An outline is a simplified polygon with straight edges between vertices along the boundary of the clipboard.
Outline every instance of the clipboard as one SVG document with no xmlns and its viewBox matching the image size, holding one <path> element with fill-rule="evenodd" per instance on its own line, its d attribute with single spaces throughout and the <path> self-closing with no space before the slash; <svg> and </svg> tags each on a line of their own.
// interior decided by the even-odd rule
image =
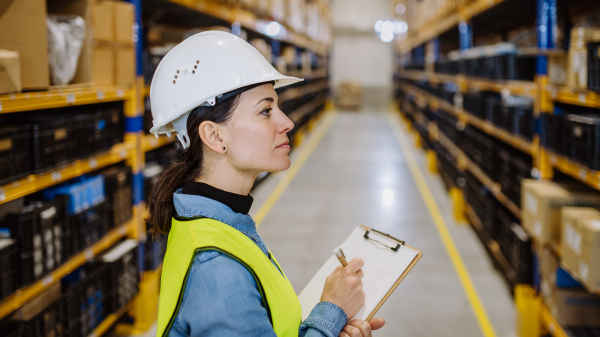
<svg viewBox="0 0 600 337">
<path fill-rule="evenodd" d="M 423 255 L 421 251 L 390 235 L 368 227 L 361 225 L 355 228 L 352 233 L 340 246 L 344 251 L 348 261 L 356 257 L 362 258 L 365 262 L 363 269 L 365 273 L 363 280 L 363 289 L 366 295 L 365 303 L 353 318 L 370 321 Z M 313 277 L 298 296 L 301 304 L 303 320 L 309 315 L 320 299 L 326 279 L 340 263 L 333 253 L 330 258 Z"/>
</svg>

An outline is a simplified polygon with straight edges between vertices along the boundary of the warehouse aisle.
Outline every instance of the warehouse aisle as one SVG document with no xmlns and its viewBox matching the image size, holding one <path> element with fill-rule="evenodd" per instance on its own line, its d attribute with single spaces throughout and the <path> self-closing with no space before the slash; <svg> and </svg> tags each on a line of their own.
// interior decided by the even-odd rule
<svg viewBox="0 0 600 337">
<path fill-rule="evenodd" d="M 298 293 L 330 255 L 333 248 L 348 236 L 353 227 L 363 224 L 377 228 L 401 239 L 425 252 L 423 258 L 379 312 L 378 316 L 386 318 L 387 324 L 376 336 L 483 336 L 478 322 L 424 201 L 407 165 L 384 112 L 362 112 L 358 113 L 338 113 L 336 121 L 259 225 L 258 231 L 281 264 Z M 426 179 L 473 281 L 498 337 L 514 336 L 514 310 L 511 296 L 499 273 L 495 270 L 474 232 L 468 225 L 455 223 L 451 217 L 449 200 L 438 177 L 426 174 Z M 255 202 L 250 214 L 254 216 L 285 174 L 281 173 L 272 177 L 253 191 Z M 420 166 L 424 167 L 422 153 L 416 153 L 413 149 Z M 300 147 L 292 156 L 293 161 L 303 151 Z"/>
</svg>

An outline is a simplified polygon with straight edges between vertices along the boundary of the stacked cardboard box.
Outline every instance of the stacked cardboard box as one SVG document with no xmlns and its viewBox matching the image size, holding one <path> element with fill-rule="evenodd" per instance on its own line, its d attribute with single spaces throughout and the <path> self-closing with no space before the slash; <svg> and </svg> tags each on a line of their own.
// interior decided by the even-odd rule
<svg viewBox="0 0 600 337">
<path fill-rule="evenodd" d="M 580 89 L 586 90 L 588 83 L 588 70 L 588 54 L 587 44 L 593 42 L 600 42 L 600 28 L 588 28 L 580 27 L 571 29 L 571 38 L 569 47 L 568 58 L 569 59 L 567 81 L 569 86 Z"/>
<path fill-rule="evenodd" d="M 22 88 L 21 79 L 21 72 L 19 52 L 11 51 L 0 49 L 0 94 L 20 92 Z"/>
<path fill-rule="evenodd" d="M 0 48 L 19 53 L 20 69 L 20 78 L 22 89 L 35 90 L 47 89 L 49 85 L 48 47 L 47 40 L 46 19 L 47 13 L 46 8 L 46 4 L 44 0 L 15 0 L 11 1 L 0 1 Z"/>
<path fill-rule="evenodd" d="M 561 208 L 566 206 L 587 207 L 600 207 L 600 194 L 592 192 L 586 189 L 581 189 L 579 185 L 567 184 L 559 184 L 545 180 L 536 180 L 526 179 L 522 181 L 522 216 L 523 226 L 540 244 L 544 244 L 553 242 L 560 243 L 561 223 Z"/>
<path fill-rule="evenodd" d="M 583 208 L 567 207 L 562 209 L 562 241 L 561 245 L 562 257 L 561 261 L 563 266 L 592 292 L 600 293 L 600 211 L 593 208 Z"/>
<path fill-rule="evenodd" d="M 358 82 L 344 82 L 339 85 L 338 90 L 336 103 L 341 109 L 355 110 L 359 109 L 362 102 L 362 84 Z"/>
<path fill-rule="evenodd" d="M 540 293 L 545 304 L 559 324 L 566 326 L 600 326 L 600 297 L 587 291 L 563 269 L 559 265 L 559 259 L 553 251 L 546 247 L 542 247 L 538 253 L 540 277 Z"/>
<path fill-rule="evenodd" d="M 134 6 L 129 3 L 121 1 L 105 0 L 92 2 L 92 23 L 93 27 L 92 36 L 93 40 L 92 55 L 92 77 L 94 85 L 132 84 L 134 79 L 135 71 L 135 55 L 133 44 Z"/>
</svg>

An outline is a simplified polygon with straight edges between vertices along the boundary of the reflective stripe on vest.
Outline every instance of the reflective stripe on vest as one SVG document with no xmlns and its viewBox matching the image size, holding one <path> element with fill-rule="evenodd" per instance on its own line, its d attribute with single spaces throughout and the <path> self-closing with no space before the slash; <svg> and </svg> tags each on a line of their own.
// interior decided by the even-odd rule
<svg viewBox="0 0 600 337">
<path fill-rule="evenodd" d="M 281 269 L 278 263 L 272 255 L 277 267 L 270 260 L 264 253 L 249 237 L 230 226 L 216 220 L 205 218 L 194 218 L 190 219 L 174 218 L 168 238 L 167 249 L 163 264 L 159 302 L 159 310 L 157 326 L 157 337 L 167 336 L 180 305 L 195 252 L 205 250 L 215 250 L 234 258 L 248 269 L 255 279 L 265 307 L 277 336 L 297 336 L 301 320 L 302 313 L 299 301 L 289 280 L 277 268 Z"/>
</svg>

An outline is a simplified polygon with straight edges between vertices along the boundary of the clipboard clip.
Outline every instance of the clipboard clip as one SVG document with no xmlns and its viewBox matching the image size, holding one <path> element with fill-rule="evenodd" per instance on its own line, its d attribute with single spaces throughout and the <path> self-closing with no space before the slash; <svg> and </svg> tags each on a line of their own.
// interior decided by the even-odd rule
<svg viewBox="0 0 600 337">
<path fill-rule="evenodd" d="M 402 245 L 405 245 L 405 241 L 401 240 L 398 239 L 388 234 L 379 231 L 374 229 L 367 229 L 364 235 L 364 238 L 371 241 L 376 242 L 396 252 L 399 250 Z M 370 232 L 374 232 L 380 235 L 381 235 L 398 242 L 395 247 L 390 246 L 384 243 L 369 236 Z"/>
</svg>

